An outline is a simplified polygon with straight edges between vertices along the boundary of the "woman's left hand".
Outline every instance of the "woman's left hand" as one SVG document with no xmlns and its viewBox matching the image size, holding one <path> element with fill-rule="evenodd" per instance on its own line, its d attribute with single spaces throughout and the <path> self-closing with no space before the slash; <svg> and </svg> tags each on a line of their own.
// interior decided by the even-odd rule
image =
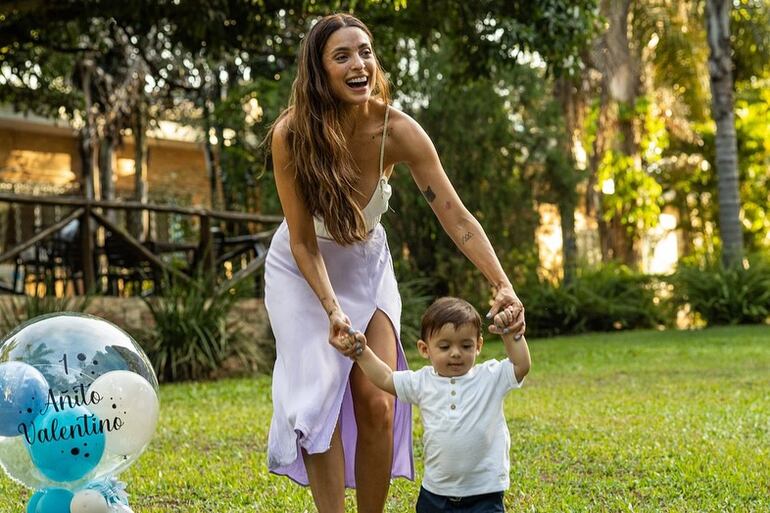
<svg viewBox="0 0 770 513">
<path fill-rule="evenodd" d="M 489 326 L 489 331 L 494 334 L 513 333 L 517 339 L 524 335 L 526 327 L 524 307 L 520 300 L 510 285 L 499 287 L 492 301 L 492 306 L 487 316 L 488 320 L 495 319 L 496 315 L 510 305 L 513 310 L 513 316 L 512 320 L 504 325 L 500 326 L 494 323 Z"/>
</svg>

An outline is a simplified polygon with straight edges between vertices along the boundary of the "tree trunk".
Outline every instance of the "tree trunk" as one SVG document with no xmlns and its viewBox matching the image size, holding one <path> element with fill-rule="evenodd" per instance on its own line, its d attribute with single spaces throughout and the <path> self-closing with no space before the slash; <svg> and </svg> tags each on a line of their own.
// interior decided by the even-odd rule
<svg viewBox="0 0 770 513">
<path fill-rule="evenodd" d="M 563 269 L 564 273 L 563 282 L 566 285 L 572 284 L 577 274 L 577 248 L 575 228 L 575 204 L 568 201 L 561 201 L 558 206 L 561 219 L 561 229 L 563 248 Z"/>
<path fill-rule="evenodd" d="M 575 228 L 575 213 L 578 195 L 576 187 L 578 180 L 577 160 L 575 154 L 576 138 L 582 123 L 584 104 L 580 89 L 580 81 L 573 81 L 565 76 L 557 79 L 555 83 L 555 94 L 560 104 L 565 122 L 565 129 L 561 146 L 569 164 L 562 172 L 572 176 L 564 176 L 557 206 L 559 210 L 561 221 L 563 272 L 563 283 L 567 285 L 572 283 L 577 273 L 577 248 Z"/>
<path fill-rule="evenodd" d="M 634 117 L 629 112 L 633 111 L 637 96 L 635 95 L 629 104 L 621 105 L 618 121 L 618 132 L 621 137 L 618 145 L 622 154 L 631 159 L 634 170 L 639 170 L 642 165 L 641 161 L 639 137 Z M 629 230 L 630 226 L 623 223 L 621 215 L 617 212 L 612 220 L 613 224 L 617 225 L 614 233 L 615 243 L 613 250 L 615 254 L 615 259 L 620 261 L 635 269 L 640 261 L 639 240 L 639 233 L 637 229 Z"/>
<path fill-rule="evenodd" d="M 215 153 L 218 163 L 217 169 L 218 171 L 216 184 L 217 190 L 217 201 L 221 209 L 225 210 L 229 210 L 229 184 L 230 180 L 228 174 L 229 166 L 227 160 L 227 156 L 224 150 L 225 146 L 224 141 L 224 126 L 222 116 L 214 116 L 213 121 L 214 131 L 216 138 Z M 233 76 L 228 74 L 227 80 L 223 81 L 221 77 L 222 70 L 227 72 L 226 66 L 220 66 L 219 72 L 216 76 L 215 85 L 214 105 L 219 106 L 223 105 L 227 99 L 229 79 Z M 234 233 L 234 222 L 225 220 L 220 224 L 225 232 L 229 234 Z"/>
<path fill-rule="evenodd" d="M 79 141 L 79 154 L 81 161 L 81 167 L 80 186 L 82 195 L 86 198 L 90 199 L 94 199 L 94 185 L 93 178 L 95 165 L 94 158 L 94 153 L 89 132 L 89 128 L 86 124 L 78 133 Z"/>
<path fill-rule="evenodd" d="M 135 200 L 146 205 L 148 201 L 148 149 L 146 133 L 147 123 L 147 105 L 144 97 L 142 97 L 137 106 L 133 131 L 134 135 L 135 149 L 134 167 L 135 169 Z M 149 235 L 149 211 L 144 210 L 139 212 L 133 212 L 133 227 L 132 231 L 137 240 L 146 241 Z"/>
<path fill-rule="evenodd" d="M 221 137 L 218 135 L 221 159 L 222 187 L 222 192 L 223 206 L 225 210 L 234 210 L 246 202 L 240 199 L 245 197 L 244 190 L 245 182 L 237 183 L 237 179 L 234 172 L 232 159 L 228 158 L 228 154 L 225 150 L 224 137 L 224 127 L 220 122 L 217 130 L 221 130 Z M 229 97 L 232 85 L 234 85 L 234 79 L 238 74 L 237 66 L 232 62 L 228 62 L 224 67 L 227 74 L 227 80 L 223 82 L 219 81 L 220 87 L 220 102 L 225 103 Z M 235 233 L 239 226 L 238 223 L 227 222 L 228 229 L 228 233 Z"/>
<path fill-rule="evenodd" d="M 619 215 L 614 215 L 609 224 L 609 229 L 611 244 L 610 250 L 611 254 L 611 259 L 625 264 L 634 268 L 639 260 L 639 251 L 634 237 L 628 232 L 628 228 L 622 221 Z"/>
<path fill-rule="evenodd" d="M 743 244 L 740 211 L 738 162 L 733 100 L 733 66 L 730 43 L 730 15 L 732 3 L 728 0 L 707 0 L 707 25 L 708 41 L 710 49 L 709 68 L 712 99 L 712 116 L 716 124 L 716 136 L 715 140 L 720 232 L 723 249 L 723 260 L 726 265 L 735 265 L 743 259 Z"/>
<path fill-rule="evenodd" d="M 638 97 L 641 85 L 640 74 L 640 65 L 629 44 L 629 15 L 631 0 L 602 0 L 601 5 L 601 12 L 608 20 L 608 29 L 594 49 L 592 57 L 593 65 L 602 72 L 602 87 L 608 98 L 606 118 L 600 117 L 600 125 L 596 132 L 606 132 L 608 140 L 603 142 L 604 150 L 612 149 L 632 159 L 634 166 L 641 166 L 638 131 L 634 117 L 632 113 Z M 619 260 L 632 267 L 636 267 L 639 261 L 636 241 L 638 237 L 623 225 L 621 213 L 614 213 L 612 219 L 606 223 L 602 220 L 602 214 L 598 212 L 603 259 Z M 600 164 L 604 155 L 604 151 L 596 155 L 596 166 Z"/>
<path fill-rule="evenodd" d="M 112 136 L 105 135 L 99 145 L 99 168 L 101 195 L 100 199 L 105 200 L 112 200 L 115 198 L 114 175 L 112 163 L 114 152 L 114 142 Z"/>
<path fill-rule="evenodd" d="M 80 84 L 84 99 L 84 126 L 80 132 L 80 152 L 82 171 L 81 181 L 82 193 L 85 198 L 92 200 L 97 197 L 98 182 L 95 178 L 97 166 L 96 143 L 96 124 L 94 119 L 92 93 L 93 63 L 89 58 L 85 58 L 78 63 L 78 69 L 80 76 Z M 92 224 L 90 213 L 91 206 L 86 206 L 84 215 L 80 219 L 80 236 L 81 258 L 80 266 L 83 271 L 83 284 L 84 292 L 88 294 L 94 293 L 96 286 L 96 279 L 99 263 L 93 256 L 95 228 Z"/>
<path fill-rule="evenodd" d="M 85 61 L 79 62 L 81 87 L 84 97 L 84 126 L 80 131 L 79 135 L 80 143 L 80 153 L 82 170 L 81 175 L 81 190 L 84 197 L 91 200 L 95 197 L 94 184 L 94 178 L 96 166 L 95 153 L 95 124 L 92 111 L 91 83 L 92 73 L 90 61 Z"/>
<path fill-rule="evenodd" d="M 605 88 L 601 86 L 600 107 L 600 113 L 597 121 L 596 134 L 588 163 L 588 179 L 585 202 L 586 206 L 586 214 L 588 218 L 594 217 L 597 223 L 602 262 L 607 262 L 611 260 L 609 245 L 609 230 L 608 225 L 603 216 L 602 201 L 602 192 L 597 178 L 600 165 L 607 147 L 607 142 L 610 136 L 608 128 L 610 124 L 609 107 L 609 95 Z"/>
<path fill-rule="evenodd" d="M 608 134 L 606 128 L 609 123 L 609 97 L 607 91 L 599 85 L 595 85 L 601 89 L 600 98 L 599 115 L 597 120 L 596 133 L 591 150 L 590 156 L 588 160 L 588 171 L 586 195 L 585 200 L 587 217 L 596 216 L 598 221 L 601 217 L 601 191 L 597 182 L 597 177 L 600 164 L 606 148 L 606 142 Z"/>
<path fill-rule="evenodd" d="M 101 142 L 99 146 L 99 167 L 101 191 L 100 199 L 105 200 L 115 200 L 115 177 L 113 165 L 114 152 L 116 144 L 116 140 L 114 136 L 110 134 L 106 134 Z M 113 208 L 106 211 L 106 217 L 112 222 L 116 221 L 116 213 Z"/>
<path fill-rule="evenodd" d="M 687 204 L 686 196 L 683 202 L 682 200 L 678 207 L 678 227 L 680 231 L 680 236 L 678 239 L 678 249 L 679 259 L 689 256 L 692 252 L 693 240 L 693 229 L 690 209 Z"/>
<path fill-rule="evenodd" d="M 207 173 L 209 178 L 210 194 L 210 201 L 212 209 L 217 210 L 221 209 L 223 203 L 222 192 L 221 169 L 220 153 L 217 146 L 213 146 L 210 141 L 211 121 L 211 115 L 210 100 L 207 98 L 204 99 L 204 144 L 204 151 Z"/>
</svg>

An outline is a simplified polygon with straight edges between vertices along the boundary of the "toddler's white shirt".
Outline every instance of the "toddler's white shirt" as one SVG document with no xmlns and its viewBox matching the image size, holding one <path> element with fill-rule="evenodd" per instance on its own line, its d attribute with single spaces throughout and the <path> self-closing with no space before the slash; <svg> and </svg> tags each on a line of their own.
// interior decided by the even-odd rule
<svg viewBox="0 0 770 513">
<path fill-rule="evenodd" d="M 512 363 L 507 359 L 502 361 L 490 360 L 475 366 L 465 375 L 451 378 L 439 376 L 431 365 L 416 371 L 399 371 L 392 374 L 398 398 L 420 408 L 424 429 L 423 439 L 425 471 L 422 486 L 434 494 L 453 497 L 463 497 L 506 490 L 509 486 L 509 460 L 510 438 L 503 412 L 503 400 L 506 393 L 522 384 L 516 382 Z"/>
</svg>

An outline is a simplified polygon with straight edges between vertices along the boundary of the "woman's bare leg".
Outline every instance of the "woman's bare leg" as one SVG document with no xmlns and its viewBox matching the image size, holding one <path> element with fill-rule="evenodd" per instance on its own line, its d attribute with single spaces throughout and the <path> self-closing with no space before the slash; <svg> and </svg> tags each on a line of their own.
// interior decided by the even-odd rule
<svg viewBox="0 0 770 513">
<path fill-rule="evenodd" d="M 382 513 L 384 508 L 389 488 L 393 454 L 393 423 L 395 399 L 392 395 L 382 391 L 372 384 L 355 364 L 351 372 L 350 380 L 358 434 L 355 463 L 356 493 L 359 513 Z M 369 347 L 386 363 L 395 369 L 397 361 L 396 340 L 392 325 L 388 317 L 381 311 L 377 310 L 365 332 Z"/>
<path fill-rule="evenodd" d="M 315 454 L 308 454 L 303 449 L 302 453 L 310 484 L 311 491 L 318 513 L 344 513 L 345 490 L 344 485 L 344 456 L 339 424 L 338 424 L 332 436 L 330 449 L 326 452 Z"/>
</svg>

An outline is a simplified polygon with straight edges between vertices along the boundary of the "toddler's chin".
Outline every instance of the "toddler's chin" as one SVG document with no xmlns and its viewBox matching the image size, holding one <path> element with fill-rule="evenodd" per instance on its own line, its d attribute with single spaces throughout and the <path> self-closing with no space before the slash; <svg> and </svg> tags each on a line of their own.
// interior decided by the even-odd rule
<svg viewBox="0 0 770 513">
<path fill-rule="evenodd" d="M 464 366 L 452 366 L 450 367 L 446 367 L 443 369 L 441 374 L 448 377 L 454 377 L 463 375 L 467 373 L 469 369 Z"/>
</svg>

